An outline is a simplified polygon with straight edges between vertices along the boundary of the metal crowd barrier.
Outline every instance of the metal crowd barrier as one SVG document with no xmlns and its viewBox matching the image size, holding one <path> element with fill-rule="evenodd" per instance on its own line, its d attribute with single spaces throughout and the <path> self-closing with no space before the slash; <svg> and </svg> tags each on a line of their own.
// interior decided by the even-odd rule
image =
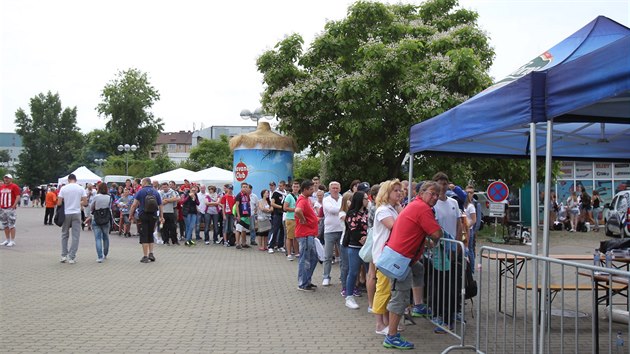
<svg viewBox="0 0 630 354">
<path fill-rule="evenodd" d="M 629 308 L 628 289 L 630 274 L 627 270 L 628 263 L 621 264 L 626 270 L 592 265 L 593 261 L 580 263 L 490 247 L 482 247 L 478 259 L 479 264 L 477 272 L 479 291 L 476 301 L 476 337 L 474 348 L 477 353 L 630 353 L 630 320 L 627 312 Z M 464 336 L 466 325 L 462 324 L 461 343 L 464 347 Z"/>
<path fill-rule="evenodd" d="M 467 321 L 465 321 L 466 314 L 465 287 L 465 276 L 468 265 L 466 258 L 466 248 L 461 241 L 442 238 L 436 246 L 426 251 L 423 260 L 425 271 L 425 298 L 432 313 L 429 319 L 435 326 L 458 339 L 458 344 L 448 348 L 443 352 L 448 352 L 452 350 L 475 349 L 472 345 L 466 345 L 466 329 Z"/>
</svg>

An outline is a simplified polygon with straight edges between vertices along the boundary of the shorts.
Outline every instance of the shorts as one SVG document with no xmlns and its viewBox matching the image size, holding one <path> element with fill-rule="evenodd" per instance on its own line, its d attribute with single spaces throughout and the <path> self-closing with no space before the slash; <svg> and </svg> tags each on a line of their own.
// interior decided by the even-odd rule
<svg viewBox="0 0 630 354">
<path fill-rule="evenodd" d="M 405 310 L 408 306 L 410 304 L 409 291 L 413 287 L 418 287 L 423 286 L 424 268 L 421 263 L 415 262 L 411 267 L 411 271 L 405 279 L 401 281 L 390 279 L 391 287 L 391 298 L 387 306 L 387 310 L 398 315 L 402 316 Z"/>
<path fill-rule="evenodd" d="M 250 230 L 237 223 L 236 222 L 236 226 L 235 230 L 238 232 L 247 232 Z"/>
<path fill-rule="evenodd" d="M 6 228 L 10 229 L 15 228 L 16 216 L 17 216 L 16 209 L 8 208 L 4 209 L 0 209 L 0 226 L 2 229 L 6 229 Z"/>
<path fill-rule="evenodd" d="M 139 234 L 139 243 L 143 244 L 148 243 L 154 243 L 154 239 L 153 234 L 154 233 L 157 220 L 157 217 L 153 215 L 148 215 L 142 214 L 137 222 Z"/>
<path fill-rule="evenodd" d="M 129 225 L 131 223 L 129 218 L 129 214 L 123 214 L 123 223 L 127 225 Z"/>
<path fill-rule="evenodd" d="M 377 281 L 376 282 L 376 290 L 373 299 L 372 312 L 375 314 L 385 314 L 387 309 L 387 305 L 391 297 L 391 288 L 389 279 L 382 273 L 377 269 L 376 274 Z"/>
<path fill-rule="evenodd" d="M 286 230 L 286 235 L 287 239 L 295 239 L 295 232 L 296 224 L 295 220 L 289 219 L 288 218 L 285 222 Z"/>
</svg>

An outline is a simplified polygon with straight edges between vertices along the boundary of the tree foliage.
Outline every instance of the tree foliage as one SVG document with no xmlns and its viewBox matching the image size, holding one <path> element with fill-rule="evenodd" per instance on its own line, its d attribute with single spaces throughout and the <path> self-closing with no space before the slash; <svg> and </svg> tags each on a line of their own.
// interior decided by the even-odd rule
<svg viewBox="0 0 630 354">
<path fill-rule="evenodd" d="M 191 149 L 189 159 L 183 167 L 196 171 L 214 166 L 231 171 L 233 167 L 233 154 L 229 147 L 229 141 L 227 135 L 221 135 L 220 140 L 206 139 L 202 140 L 197 146 Z"/>
<path fill-rule="evenodd" d="M 304 156 L 294 155 L 294 167 L 293 171 L 294 179 L 299 181 L 303 180 L 310 179 L 317 176 L 321 176 L 322 164 L 322 158 L 319 156 Z"/>
<path fill-rule="evenodd" d="M 457 0 L 429 0 L 418 6 L 406 4 L 387 5 L 379 3 L 359 1 L 351 6 L 345 19 L 327 23 L 324 30 L 304 52 L 302 36 L 296 34 L 290 35 L 259 57 L 257 63 L 266 85 L 262 100 L 265 111 L 278 116 L 280 130 L 295 138 L 300 149 L 310 147 L 312 154 L 323 153 L 327 155 L 325 168 L 329 178 L 347 182 L 355 178 L 376 181 L 399 176 L 401 163 L 409 147 L 409 130 L 412 125 L 435 116 L 460 103 L 489 85 L 491 81 L 487 73 L 494 54 L 485 35 L 477 26 L 477 13 L 457 7 Z"/>
<path fill-rule="evenodd" d="M 22 138 L 24 150 L 20 155 L 20 161 L 17 167 L 17 172 L 22 182 L 31 185 L 51 182 L 68 173 L 79 156 L 81 146 L 83 142 L 82 136 L 77 126 L 77 107 L 62 109 L 62 105 L 58 94 L 52 94 L 50 91 L 46 94 L 41 93 L 30 99 L 30 116 L 21 108 L 17 109 L 15 122 L 17 127 L 16 131 Z"/>
<path fill-rule="evenodd" d="M 101 94 L 102 102 L 96 108 L 98 113 L 106 118 L 106 130 L 110 135 L 110 143 L 106 146 L 109 154 L 115 154 L 118 144 L 135 144 L 140 146 L 135 153 L 136 157 L 147 156 L 163 127 L 162 119 L 154 117 L 151 111 L 152 105 L 160 99 L 159 93 L 149 82 L 147 74 L 137 69 L 129 69 L 117 73 L 116 78 L 106 84 Z"/>
</svg>

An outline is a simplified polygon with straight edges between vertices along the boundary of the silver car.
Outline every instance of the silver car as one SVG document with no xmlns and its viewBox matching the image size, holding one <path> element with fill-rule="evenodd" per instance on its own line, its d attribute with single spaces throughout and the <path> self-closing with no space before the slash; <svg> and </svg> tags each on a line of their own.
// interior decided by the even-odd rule
<svg viewBox="0 0 630 354">
<path fill-rule="evenodd" d="M 604 206 L 605 210 L 604 215 L 604 225 L 606 236 L 620 235 L 620 237 L 630 237 L 630 220 L 629 216 L 630 212 L 630 189 L 616 193 L 612 201 Z"/>
</svg>

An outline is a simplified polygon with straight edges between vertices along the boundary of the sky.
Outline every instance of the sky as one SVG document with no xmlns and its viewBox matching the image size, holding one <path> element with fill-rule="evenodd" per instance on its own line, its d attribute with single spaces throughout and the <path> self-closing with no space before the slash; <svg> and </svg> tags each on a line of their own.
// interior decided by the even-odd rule
<svg viewBox="0 0 630 354">
<path fill-rule="evenodd" d="M 260 106 L 260 96 L 263 89 L 262 76 L 256 69 L 256 59 L 289 34 L 298 33 L 305 39 L 305 48 L 324 28 L 326 22 L 346 18 L 348 7 L 355 1 L 343 0 L 248 0 L 219 2 L 195 0 L 176 1 L 148 0 L 73 1 L 67 0 L 0 0 L 0 132 L 15 132 L 15 113 L 19 107 L 28 111 L 29 100 L 37 94 L 51 91 L 59 94 L 63 107 L 78 107 L 78 127 L 85 133 L 105 127 L 105 118 L 98 116 L 95 108 L 101 101 L 100 95 L 104 86 L 116 77 L 117 71 L 135 68 L 147 73 L 151 84 L 160 92 L 161 98 L 152 109 L 155 116 L 163 119 L 165 132 L 205 128 L 215 125 L 254 125 L 251 121 L 242 119 L 239 114 L 244 109 L 253 110 Z M 489 36 L 496 55 L 490 74 L 495 80 L 499 80 L 584 26 L 598 15 L 604 15 L 630 28 L 630 0 L 460 0 L 460 7 L 476 10 L 479 14 L 478 24 Z M 404 1 L 417 4 L 421 1 Z"/>
</svg>

